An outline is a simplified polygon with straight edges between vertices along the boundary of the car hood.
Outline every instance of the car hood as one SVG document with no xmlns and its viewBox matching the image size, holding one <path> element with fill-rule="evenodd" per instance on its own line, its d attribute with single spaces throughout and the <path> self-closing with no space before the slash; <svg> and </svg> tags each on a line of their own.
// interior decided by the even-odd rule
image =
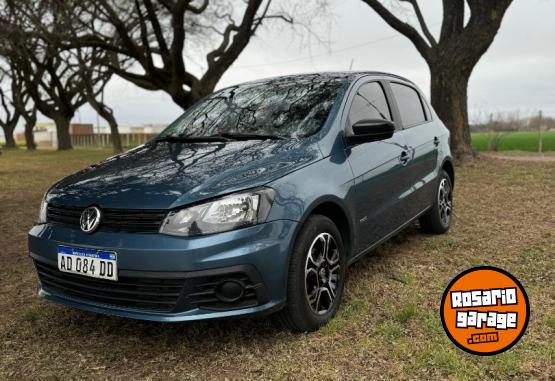
<svg viewBox="0 0 555 381">
<path fill-rule="evenodd" d="M 287 140 L 242 141 L 199 143 L 190 143 L 153 141 L 125 153 L 110 158 L 67 177 L 55 185 L 47 194 L 47 202 L 57 205 L 82 207 L 96 205 L 102 208 L 165 209 L 176 207 L 234 191 L 260 186 L 319 159 L 321 154 L 316 143 L 311 143 L 309 139 L 291 139 Z"/>
</svg>

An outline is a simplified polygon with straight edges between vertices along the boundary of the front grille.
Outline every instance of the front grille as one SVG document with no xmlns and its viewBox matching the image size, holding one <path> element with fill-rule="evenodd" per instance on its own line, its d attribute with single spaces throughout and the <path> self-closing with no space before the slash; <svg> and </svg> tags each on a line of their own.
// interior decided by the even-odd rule
<svg viewBox="0 0 555 381">
<path fill-rule="evenodd" d="M 36 267 L 41 284 L 45 290 L 54 294 L 91 302 L 136 309 L 144 309 L 163 312 L 169 312 L 175 308 L 184 285 L 184 278 L 170 279 L 128 277 L 120 276 L 118 281 L 112 281 L 87 277 L 61 272 L 55 267 L 35 261 Z"/>
<path fill-rule="evenodd" d="M 101 221 L 98 229 L 106 231 L 122 231 L 146 233 L 157 233 L 167 213 L 167 210 L 151 209 L 142 210 L 138 209 L 101 209 Z M 47 212 L 47 221 L 51 223 L 56 223 L 70 226 L 79 227 L 80 217 L 84 208 L 72 207 L 65 207 L 52 205 L 48 205 Z"/>
</svg>

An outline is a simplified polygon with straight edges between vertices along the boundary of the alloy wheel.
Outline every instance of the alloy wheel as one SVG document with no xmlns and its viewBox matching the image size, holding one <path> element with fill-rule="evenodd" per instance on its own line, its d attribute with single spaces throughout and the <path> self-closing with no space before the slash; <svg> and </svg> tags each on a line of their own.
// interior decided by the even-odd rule
<svg viewBox="0 0 555 381">
<path fill-rule="evenodd" d="M 332 307 L 340 281 L 340 256 L 338 247 L 336 242 L 332 235 L 328 233 L 320 233 L 313 241 L 308 251 L 305 266 L 305 295 L 312 311 L 319 315 L 324 314 Z"/>
<path fill-rule="evenodd" d="M 438 196 L 438 202 L 439 208 L 440 218 L 442 222 L 445 226 L 449 226 L 452 214 L 453 208 L 452 195 L 452 191 L 451 186 L 447 178 L 443 178 L 440 183 L 439 187 Z"/>
</svg>

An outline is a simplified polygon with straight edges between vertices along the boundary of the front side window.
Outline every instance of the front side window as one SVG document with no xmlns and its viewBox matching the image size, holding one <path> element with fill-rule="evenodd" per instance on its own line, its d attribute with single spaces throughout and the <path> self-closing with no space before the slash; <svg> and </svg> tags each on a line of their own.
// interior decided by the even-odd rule
<svg viewBox="0 0 555 381">
<path fill-rule="evenodd" d="M 358 90 L 353 99 L 349 114 L 349 121 L 351 125 L 361 120 L 368 119 L 379 119 L 392 120 L 390 111 L 384 91 L 380 83 L 378 82 L 371 82 L 361 86 Z"/>
<path fill-rule="evenodd" d="M 345 80 L 340 78 L 318 75 L 279 78 L 262 82 L 249 83 L 226 88 L 211 95 L 195 104 L 165 130 L 161 133 L 160 137 L 177 136 L 208 136 L 222 134 L 256 134 L 275 135 L 281 137 L 302 137 L 312 135 L 322 127 L 330 111 Z"/>
<path fill-rule="evenodd" d="M 426 121 L 426 118 L 422 102 L 419 95 L 416 90 L 411 87 L 397 83 L 390 83 L 393 94 L 397 102 L 397 104 L 403 125 L 407 127 L 422 123 Z"/>
</svg>

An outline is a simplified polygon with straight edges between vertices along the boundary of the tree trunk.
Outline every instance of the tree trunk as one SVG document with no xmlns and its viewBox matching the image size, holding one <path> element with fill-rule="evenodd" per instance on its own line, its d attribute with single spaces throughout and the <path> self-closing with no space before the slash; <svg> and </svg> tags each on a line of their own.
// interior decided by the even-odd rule
<svg viewBox="0 0 555 381">
<path fill-rule="evenodd" d="M 55 117 L 54 119 L 56 126 L 58 145 L 57 150 L 70 150 L 73 148 L 72 145 L 69 131 L 70 127 L 71 117 L 63 114 Z"/>
<path fill-rule="evenodd" d="M 13 134 L 17 122 L 15 123 L 10 123 L 2 126 L 5 138 L 5 143 L 4 147 L 7 148 L 16 148 L 16 143 Z"/>
<path fill-rule="evenodd" d="M 191 107 L 194 103 L 204 97 L 192 91 L 186 94 L 185 91 L 178 91 L 180 92 L 170 94 L 172 99 L 176 105 L 180 106 L 184 111 Z"/>
<path fill-rule="evenodd" d="M 36 144 L 34 138 L 33 130 L 35 126 L 36 122 L 36 117 L 29 117 L 26 119 L 25 130 L 25 134 L 26 144 L 27 150 L 35 150 L 36 148 Z"/>
<path fill-rule="evenodd" d="M 100 115 L 109 123 L 114 153 L 119 153 L 123 152 L 122 144 L 118 129 L 118 125 L 115 118 L 114 117 L 111 113 L 104 113 Z"/>
<path fill-rule="evenodd" d="M 123 152 L 121 138 L 119 134 L 118 125 L 116 120 L 111 109 L 103 103 L 96 100 L 94 96 L 90 95 L 88 97 L 88 103 L 103 119 L 107 121 L 110 127 L 112 142 L 114 153 L 119 153 Z"/>
<path fill-rule="evenodd" d="M 462 162 L 473 157 L 474 153 L 471 144 L 470 130 L 468 122 L 467 101 L 467 90 L 470 74 L 468 71 L 455 70 L 452 65 L 446 65 L 442 67 L 437 67 L 430 65 L 431 77 L 431 102 L 433 107 L 441 120 L 450 131 L 450 143 L 452 154 L 458 161 Z"/>
</svg>

